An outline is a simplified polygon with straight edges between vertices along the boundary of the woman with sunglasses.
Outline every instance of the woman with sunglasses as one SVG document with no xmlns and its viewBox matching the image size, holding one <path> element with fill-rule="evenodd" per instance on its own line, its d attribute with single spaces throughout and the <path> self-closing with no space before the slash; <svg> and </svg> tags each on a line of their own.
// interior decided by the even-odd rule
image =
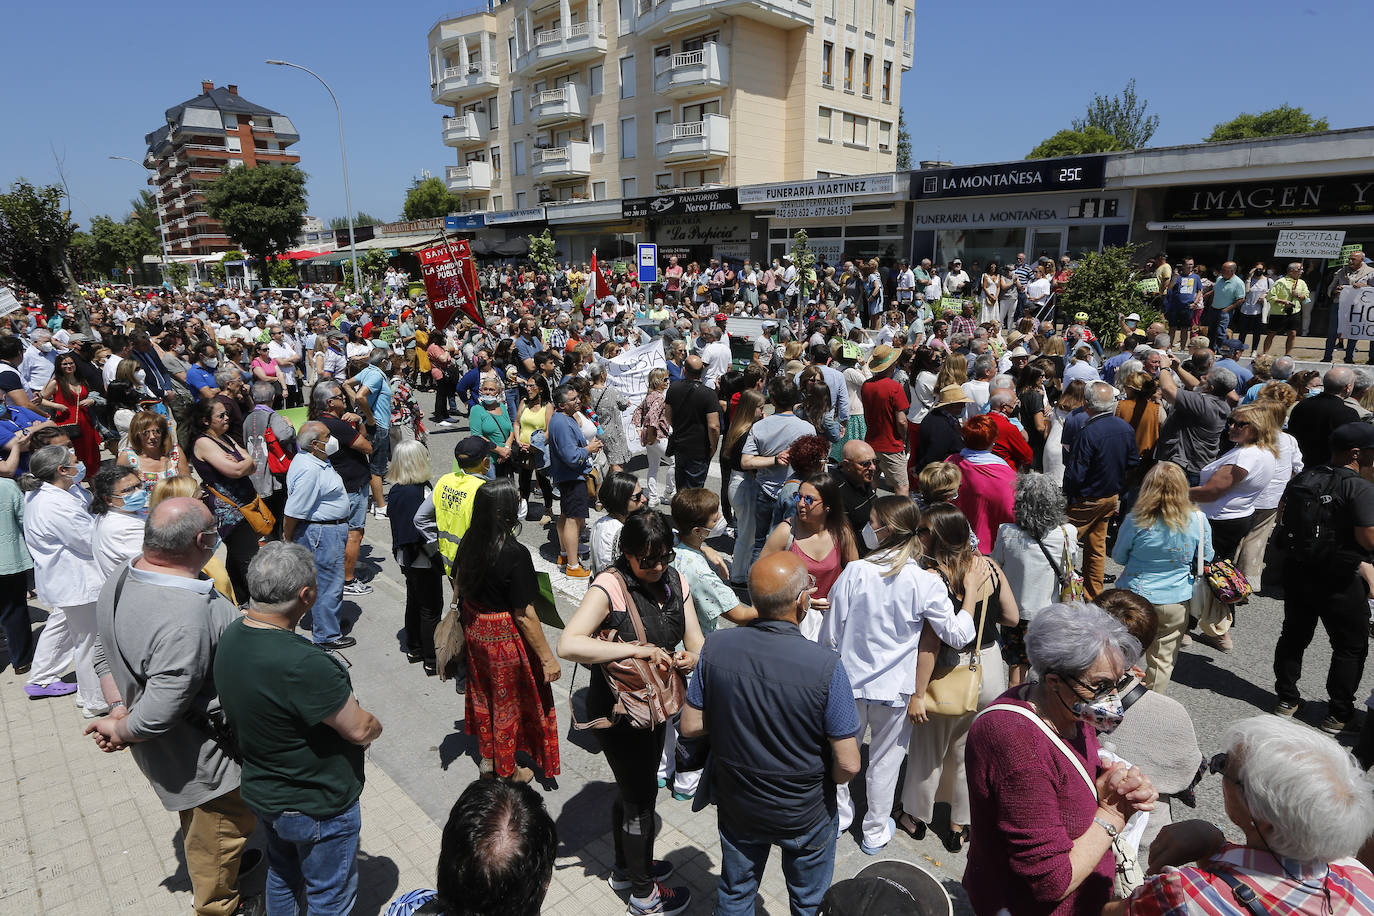
<svg viewBox="0 0 1374 916">
<path fill-rule="evenodd" d="M 66 429 L 78 456 L 90 468 L 98 468 L 101 461 L 100 449 L 101 437 L 92 420 L 90 409 L 96 399 L 92 392 L 81 380 L 75 357 L 69 353 L 63 353 L 54 360 L 54 375 L 43 388 L 38 400 L 40 406 L 50 411 L 55 421 Z"/>
<path fill-rule="evenodd" d="M 607 514 L 597 519 L 591 526 L 590 537 L 591 565 L 593 574 L 598 575 L 611 566 L 619 552 L 619 537 L 625 521 L 630 513 L 647 507 L 645 493 L 636 476 L 626 471 L 616 471 L 611 473 L 598 489 L 597 497 Z"/>
<path fill-rule="evenodd" d="M 595 578 L 556 647 L 560 658 L 589 666 L 592 675 L 585 708 L 588 721 L 610 716 L 613 695 L 600 664 L 636 656 L 683 677 L 695 668 L 703 637 L 693 602 L 672 562 L 675 556 L 672 527 L 663 515 L 643 509 L 628 515 L 620 534 L 620 551 L 612 567 Z M 673 873 L 671 863 L 653 860 L 658 769 L 667 727 L 637 728 L 624 719 L 594 730 L 618 786 L 611 814 L 616 866 L 609 882 L 615 890 L 631 890 L 629 914 L 677 914 L 688 907 L 691 895 L 687 888 L 667 888 L 660 883 Z M 633 601 L 644 628 L 647 644 L 635 644 L 638 635 L 623 601 Z M 594 635 L 608 629 L 618 633 L 619 641 L 603 640 Z"/>
<path fill-rule="evenodd" d="M 1158 793 L 1139 768 L 1119 762 L 1108 765 L 1100 759 L 1098 733 L 1110 733 L 1123 718 L 1118 688 L 1140 654 L 1140 645 L 1122 624 L 1094 605 L 1056 604 L 1038 611 L 1027 630 L 1025 644 L 1033 675 L 1032 682 L 1009 689 L 975 719 L 967 738 L 966 763 L 973 841 L 962 881 L 975 913 L 1028 912 L 1051 916 L 1101 912 L 1111 897 L 1116 867 L 1112 844 L 1135 811 L 1153 811 Z"/>
<path fill-rule="evenodd" d="M 917 652 L 927 622 L 942 642 L 963 646 L 975 638 L 974 599 L 979 583 L 972 568 L 965 589 L 966 598 L 962 612 L 954 608 L 941 578 L 919 565 L 924 552 L 919 533 L 922 523 L 921 512 L 909 498 L 893 495 L 876 499 L 862 537 L 875 548 L 868 556 L 849 563 L 829 590 L 830 608 L 824 617 L 818 642 L 838 651 L 850 676 L 861 725 L 857 739 L 861 744 L 865 733 L 871 731 L 869 764 L 866 776 L 867 809 L 862 822 L 862 852 L 876 856 L 891 839 L 896 826 L 890 815 L 897 786 L 897 779 L 911 732 L 909 709 L 914 694 L 925 689 L 918 679 Z M 848 786 L 838 786 L 836 799 L 841 831 L 848 830 L 857 814 Z"/>
<path fill-rule="evenodd" d="M 286 386 L 284 376 L 275 358 L 271 356 L 271 342 L 260 342 L 255 345 L 255 355 L 250 365 L 253 381 L 262 381 L 273 385 L 276 390 L 272 403 L 273 410 L 281 410 L 285 401 Z"/>
<path fill-rule="evenodd" d="M 795 514 L 777 526 L 769 536 L 760 553 L 760 558 L 786 550 L 801 559 L 815 584 L 811 597 L 810 611 L 803 620 L 801 630 L 807 638 L 815 640 L 820 631 L 824 615 L 830 606 L 829 596 L 832 587 L 846 565 L 859 558 L 857 543 L 845 512 L 838 485 L 829 474 L 822 471 L 807 477 L 797 489 Z"/>
</svg>

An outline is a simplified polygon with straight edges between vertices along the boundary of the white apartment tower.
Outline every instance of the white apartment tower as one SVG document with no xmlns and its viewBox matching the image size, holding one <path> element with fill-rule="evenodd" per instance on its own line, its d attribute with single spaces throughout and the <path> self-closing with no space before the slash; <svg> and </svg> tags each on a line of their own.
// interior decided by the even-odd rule
<svg viewBox="0 0 1374 916">
<path fill-rule="evenodd" d="M 431 98 L 445 109 L 441 140 L 457 154 L 445 177 L 467 211 L 519 210 L 549 202 L 627 198 L 667 190 L 716 185 L 729 186 L 895 171 L 901 73 L 911 67 L 914 32 L 912 0 L 511 0 L 437 22 L 428 34 Z"/>
</svg>

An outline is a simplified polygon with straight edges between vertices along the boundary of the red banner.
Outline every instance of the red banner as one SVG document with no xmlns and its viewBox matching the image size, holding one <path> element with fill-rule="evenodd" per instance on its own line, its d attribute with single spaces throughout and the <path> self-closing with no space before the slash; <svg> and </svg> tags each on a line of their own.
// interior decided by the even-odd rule
<svg viewBox="0 0 1374 916">
<path fill-rule="evenodd" d="M 456 240 L 422 250 L 418 254 L 434 328 L 442 331 L 460 310 L 480 326 L 484 326 L 484 320 L 476 297 L 477 279 L 468 241 Z"/>
<path fill-rule="evenodd" d="M 597 303 L 613 294 L 610 286 L 598 264 L 596 251 L 594 250 L 592 255 L 591 268 L 592 280 L 592 293 Z"/>
</svg>

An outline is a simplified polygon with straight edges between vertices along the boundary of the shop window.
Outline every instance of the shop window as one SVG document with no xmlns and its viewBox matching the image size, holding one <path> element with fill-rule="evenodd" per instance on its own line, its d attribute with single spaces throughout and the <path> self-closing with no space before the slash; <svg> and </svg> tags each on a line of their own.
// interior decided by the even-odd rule
<svg viewBox="0 0 1374 916">
<path fill-rule="evenodd" d="M 854 49 L 846 48 L 844 52 L 844 83 L 843 87 L 846 92 L 853 92 L 854 74 L 854 63 L 855 53 Z"/>
<path fill-rule="evenodd" d="M 829 142 L 832 140 L 831 127 L 833 111 L 827 107 L 820 107 L 818 111 L 817 133 L 818 139 Z"/>
<path fill-rule="evenodd" d="M 823 42 L 822 75 L 821 81 L 823 86 L 828 88 L 833 87 L 833 56 L 834 46 L 832 42 Z"/>
<path fill-rule="evenodd" d="M 937 245 L 935 259 L 939 264 L 944 264 L 957 257 L 962 259 L 967 268 L 975 259 L 985 264 L 991 259 L 1004 264 L 1009 258 L 1014 261 L 1016 253 L 1025 249 L 1025 227 L 1004 227 L 1000 228 L 936 230 Z"/>
<path fill-rule="evenodd" d="M 1098 252 L 1101 238 L 1101 226 L 1070 226 L 1067 235 L 1067 249 L 1069 254 L 1076 258 L 1087 252 Z"/>
</svg>

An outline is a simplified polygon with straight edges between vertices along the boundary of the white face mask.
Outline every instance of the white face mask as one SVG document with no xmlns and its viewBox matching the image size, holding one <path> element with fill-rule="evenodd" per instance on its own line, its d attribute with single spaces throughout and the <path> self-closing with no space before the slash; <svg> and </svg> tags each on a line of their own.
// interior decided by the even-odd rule
<svg viewBox="0 0 1374 916">
<path fill-rule="evenodd" d="M 45 353 L 50 352 L 54 349 L 53 344 L 49 341 L 44 341 L 38 342 L 37 347 L 40 351 Z"/>
<path fill-rule="evenodd" d="M 720 515 L 710 529 L 707 538 L 712 539 L 723 536 L 727 527 L 726 521 L 723 515 Z"/>
<path fill-rule="evenodd" d="M 870 521 L 862 530 L 861 534 L 864 545 L 870 551 L 876 550 L 881 546 L 875 529 Z"/>
<path fill-rule="evenodd" d="M 135 372 L 134 376 L 136 380 L 140 385 L 144 383 L 146 379 L 146 371 L 140 369 Z"/>
</svg>

